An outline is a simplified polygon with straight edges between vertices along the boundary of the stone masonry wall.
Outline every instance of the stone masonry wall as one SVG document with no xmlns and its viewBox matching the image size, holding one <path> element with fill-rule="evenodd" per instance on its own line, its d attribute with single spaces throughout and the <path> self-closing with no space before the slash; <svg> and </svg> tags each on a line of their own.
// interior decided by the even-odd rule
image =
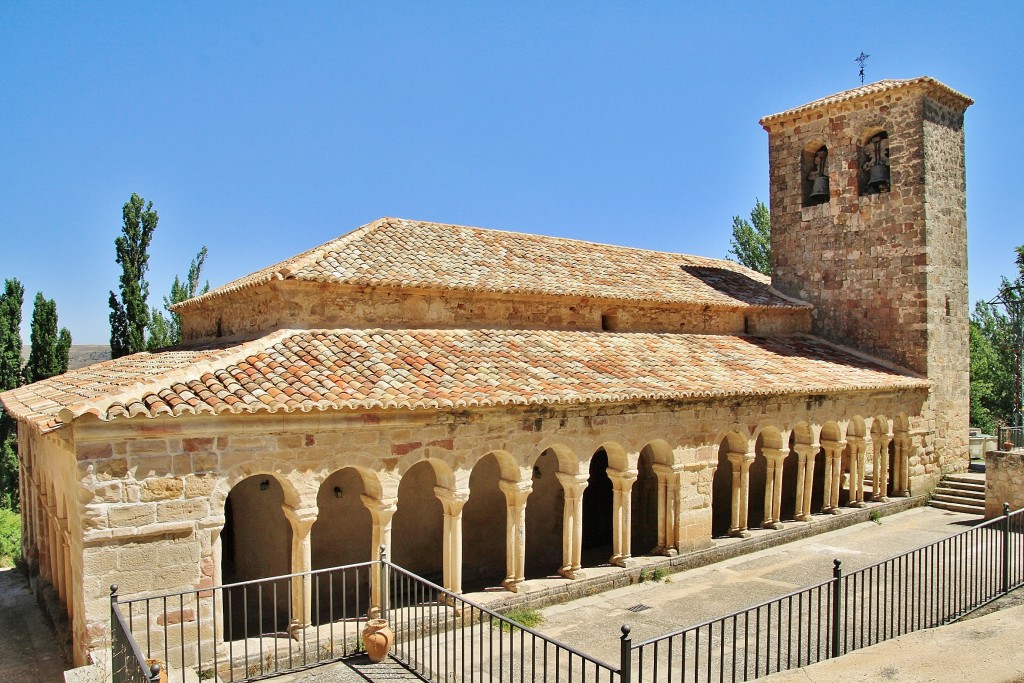
<svg viewBox="0 0 1024 683">
<path fill-rule="evenodd" d="M 985 517 L 988 519 L 1002 515 L 1003 503 L 1009 503 L 1012 512 L 1024 508 L 1024 452 L 989 451 L 986 455 L 985 464 L 986 489 L 985 502 Z"/>
<path fill-rule="evenodd" d="M 945 106 L 931 99 L 924 100 L 925 202 L 928 264 L 929 268 L 927 303 L 929 336 L 927 377 L 934 380 L 933 405 L 940 418 L 936 422 L 935 447 L 946 470 L 961 469 L 966 465 L 968 452 L 969 402 L 969 311 L 967 277 L 966 192 L 963 111 Z"/>
<path fill-rule="evenodd" d="M 386 288 L 366 288 L 288 281 L 235 292 L 203 305 L 190 305 L 182 310 L 183 336 L 186 342 L 218 338 L 247 337 L 277 329 L 428 328 L 503 328 L 584 330 L 602 330 L 603 318 L 611 331 L 670 332 L 722 334 L 776 334 L 810 331 L 810 309 L 738 307 L 733 309 L 684 304 L 659 305 L 637 302 L 497 294 L 459 291 L 439 292 Z"/>
<path fill-rule="evenodd" d="M 835 421 L 843 435 L 851 418 L 862 415 L 870 427 L 872 416 L 918 415 L 926 400 L 925 392 L 918 390 L 818 396 L 767 397 L 755 399 L 580 407 L 499 409 L 457 412 L 330 413 L 143 418 L 105 422 L 85 418 L 75 424 L 77 480 L 76 514 L 81 520 L 80 569 L 83 593 L 75 618 L 76 650 L 82 658 L 89 649 L 102 646 L 109 618 L 108 585 L 117 583 L 123 595 L 202 588 L 221 582 L 217 538 L 224 523 L 224 501 L 231 488 L 250 475 L 267 474 L 281 484 L 286 508 L 316 511 L 319 486 L 342 467 L 356 467 L 369 482 L 368 495 L 393 499 L 403 474 L 424 459 L 435 465 L 440 488 L 466 490 L 475 463 L 490 453 L 502 453 L 502 477 L 529 481 L 537 458 L 549 447 L 558 451 L 560 471 L 586 473 L 591 455 L 604 446 L 612 468 L 636 469 L 640 451 L 649 444 L 682 471 L 676 523 L 681 551 L 710 544 L 712 482 L 722 440 L 730 431 L 749 444 L 751 452 L 760 430 L 770 425 L 784 432 L 805 421 L 815 435 L 826 422 Z M 909 461 L 912 487 L 936 470 L 919 441 Z M 505 534 L 504 509 L 494 517 L 494 533 Z M 197 628 L 193 614 L 171 616 L 187 620 L 186 636 Z"/>
</svg>

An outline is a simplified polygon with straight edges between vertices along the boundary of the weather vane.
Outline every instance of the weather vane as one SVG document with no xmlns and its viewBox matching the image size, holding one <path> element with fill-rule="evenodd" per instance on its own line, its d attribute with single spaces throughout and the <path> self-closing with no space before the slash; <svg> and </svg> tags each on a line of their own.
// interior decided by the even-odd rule
<svg viewBox="0 0 1024 683">
<path fill-rule="evenodd" d="M 869 56 L 862 51 L 855 61 L 859 63 L 860 67 L 859 74 L 861 86 L 864 84 L 865 74 L 865 63 Z"/>
</svg>

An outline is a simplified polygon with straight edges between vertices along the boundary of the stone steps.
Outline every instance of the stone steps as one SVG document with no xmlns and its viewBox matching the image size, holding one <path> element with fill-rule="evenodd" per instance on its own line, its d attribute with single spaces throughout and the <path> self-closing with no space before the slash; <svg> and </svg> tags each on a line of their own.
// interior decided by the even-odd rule
<svg viewBox="0 0 1024 683">
<path fill-rule="evenodd" d="M 984 477 L 968 474 L 955 474 L 944 477 L 934 491 L 929 505 L 938 509 L 981 515 L 985 515 L 985 486 Z"/>
</svg>

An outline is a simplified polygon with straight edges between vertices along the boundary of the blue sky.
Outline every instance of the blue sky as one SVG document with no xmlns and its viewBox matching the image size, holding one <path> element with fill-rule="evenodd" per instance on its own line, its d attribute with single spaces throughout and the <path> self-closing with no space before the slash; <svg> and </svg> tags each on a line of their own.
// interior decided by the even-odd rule
<svg viewBox="0 0 1024 683">
<path fill-rule="evenodd" d="M 57 301 L 60 320 L 82 344 L 108 343 L 107 292 L 118 284 L 113 242 L 121 229 L 121 207 L 133 191 L 154 202 L 161 220 L 150 251 L 151 305 L 161 299 L 203 244 L 210 252 L 205 273 L 212 287 L 310 248 L 381 216 L 395 216 L 567 237 L 719 257 L 728 251 L 732 215 L 748 213 L 757 196 L 767 201 L 767 138 L 757 119 L 859 84 L 855 56 L 868 52 L 867 81 L 931 75 L 977 100 L 966 115 L 970 284 L 971 301 L 994 297 L 999 275 L 1014 273 L 1012 248 L 1024 242 L 1019 197 L 1024 144 L 1023 3 L 905 2 L 884 4 L 804 2 L 547 2 L 53 3 L 0 1 L 0 278 L 17 277 L 27 286 L 23 338 L 28 342 L 30 303 L 37 290 Z"/>
</svg>

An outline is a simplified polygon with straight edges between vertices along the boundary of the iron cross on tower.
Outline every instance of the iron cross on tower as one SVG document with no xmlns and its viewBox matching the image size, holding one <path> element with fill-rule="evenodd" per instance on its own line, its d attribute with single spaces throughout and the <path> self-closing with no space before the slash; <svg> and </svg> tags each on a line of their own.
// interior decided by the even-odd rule
<svg viewBox="0 0 1024 683">
<path fill-rule="evenodd" d="M 865 74 L 865 62 L 870 56 L 862 52 L 861 52 L 855 61 L 859 63 L 860 67 L 859 74 L 861 86 L 864 84 Z"/>
</svg>

